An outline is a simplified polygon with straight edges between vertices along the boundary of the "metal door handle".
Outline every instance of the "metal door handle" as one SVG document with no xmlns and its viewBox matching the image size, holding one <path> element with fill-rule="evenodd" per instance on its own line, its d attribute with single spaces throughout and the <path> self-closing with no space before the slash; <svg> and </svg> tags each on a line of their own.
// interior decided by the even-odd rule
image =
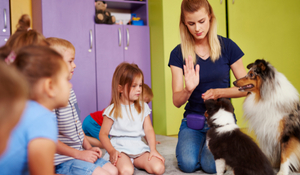
<svg viewBox="0 0 300 175">
<path fill-rule="evenodd" d="M 6 9 L 3 10 L 4 16 L 4 29 L 8 28 L 7 27 L 7 18 Z"/>
<path fill-rule="evenodd" d="M 220 0 L 220 4 L 222 4 L 222 0 Z"/>
<path fill-rule="evenodd" d="M 127 46 L 129 46 L 129 40 L 130 38 L 129 33 L 129 29 L 127 28 L 126 32 L 127 30 Z"/>
<path fill-rule="evenodd" d="M 92 29 L 90 29 L 90 51 L 92 49 L 93 45 L 93 38 Z"/>
<path fill-rule="evenodd" d="M 235 2 L 235 0 L 232 0 L 232 4 L 236 3 Z"/>
<path fill-rule="evenodd" d="M 118 29 L 119 33 L 119 46 L 121 46 L 122 38 L 121 33 L 121 29 L 120 28 Z"/>
</svg>

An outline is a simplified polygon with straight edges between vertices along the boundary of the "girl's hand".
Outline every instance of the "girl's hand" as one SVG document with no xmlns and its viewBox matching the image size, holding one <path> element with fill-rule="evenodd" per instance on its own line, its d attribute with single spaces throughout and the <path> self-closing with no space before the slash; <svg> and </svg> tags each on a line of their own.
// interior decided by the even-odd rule
<svg viewBox="0 0 300 175">
<path fill-rule="evenodd" d="M 88 150 L 90 150 L 95 152 L 98 153 L 98 158 L 101 158 L 102 154 L 102 152 L 100 148 L 98 147 L 93 147 Z"/>
<path fill-rule="evenodd" d="M 185 84 L 187 91 L 192 92 L 198 85 L 200 80 L 199 79 L 199 75 L 200 67 L 197 63 L 195 70 L 194 67 L 193 59 L 190 55 L 186 60 L 185 58 L 186 64 L 182 67 L 184 67 L 184 74 Z"/>
<path fill-rule="evenodd" d="M 202 95 L 203 100 L 205 101 L 209 99 L 213 99 L 216 100 L 221 97 L 220 94 L 221 94 L 219 89 L 210 89 L 208 90 L 203 94 Z"/>
<path fill-rule="evenodd" d="M 122 157 L 121 156 L 121 153 L 116 150 L 114 150 L 110 155 L 110 161 L 113 165 L 117 166 L 116 165 L 118 158 Z"/>
<path fill-rule="evenodd" d="M 154 151 L 150 151 L 149 157 L 148 160 L 150 161 L 152 157 L 156 157 L 162 161 L 164 164 L 165 160 L 164 157 L 161 156 L 157 151 L 158 150 L 152 150 Z"/>
</svg>

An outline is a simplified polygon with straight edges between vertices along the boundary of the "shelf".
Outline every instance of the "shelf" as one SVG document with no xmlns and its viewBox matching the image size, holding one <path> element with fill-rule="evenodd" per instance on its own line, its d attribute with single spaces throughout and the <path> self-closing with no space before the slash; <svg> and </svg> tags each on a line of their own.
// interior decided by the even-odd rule
<svg viewBox="0 0 300 175">
<path fill-rule="evenodd" d="M 104 1 L 107 3 L 107 8 L 114 9 L 119 9 L 130 10 L 134 10 L 146 5 L 148 3 L 145 1 L 137 1 L 121 0 L 108 0 Z"/>
</svg>

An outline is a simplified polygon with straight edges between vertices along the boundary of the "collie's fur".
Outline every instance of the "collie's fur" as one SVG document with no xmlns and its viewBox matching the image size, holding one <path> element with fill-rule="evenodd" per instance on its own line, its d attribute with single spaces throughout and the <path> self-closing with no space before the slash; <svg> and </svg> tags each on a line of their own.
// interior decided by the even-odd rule
<svg viewBox="0 0 300 175">
<path fill-rule="evenodd" d="M 216 165 L 217 175 L 222 175 L 225 169 L 225 164 L 229 166 L 233 169 L 235 175 L 274 175 L 274 172 L 272 168 L 270 163 L 267 158 L 259 148 L 249 136 L 241 132 L 239 128 L 235 123 L 233 112 L 233 107 L 229 99 L 222 98 L 217 100 L 209 100 L 205 101 L 206 108 L 207 110 L 205 114 L 208 124 L 210 127 L 207 134 L 207 141 L 208 147 L 214 156 L 215 161 Z"/>
<path fill-rule="evenodd" d="M 272 65 L 264 60 L 257 60 L 253 63 L 248 65 L 247 68 L 250 69 L 247 75 L 244 77 L 235 81 L 234 86 L 239 87 L 241 91 L 247 91 L 248 93 L 243 105 L 244 115 L 248 121 L 250 129 L 254 130 L 255 133 L 259 142 L 260 147 L 274 167 L 278 168 L 280 164 L 280 170 L 278 174 L 283 175 L 287 175 L 290 169 L 295 171 L 299 171 L 300 166 L 299 162 L 300 158 L 300 110 L 299 95 L 297 91 L 284 75 L 276 70 Z"/>
</svg>

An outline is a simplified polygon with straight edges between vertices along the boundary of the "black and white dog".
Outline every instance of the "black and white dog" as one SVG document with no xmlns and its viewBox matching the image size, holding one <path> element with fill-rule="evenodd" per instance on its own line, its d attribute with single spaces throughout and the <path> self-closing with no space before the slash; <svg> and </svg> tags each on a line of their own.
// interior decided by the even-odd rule
<svg viewBox="0 0 300 175">
<path fill-rule="evenodd" d="M 214 156 L 215 161 L 216 165 L 217 175 L 222 175 L 225 169 L 225 165 L 227 165 L 233 169 L 235 175 L 274 175 L 274 172 L 269 161 L 253 140 L 247 135 L 241 132 L 238 126 L 236 125 L 233 113 L 234 109 L 229 99 L 223 98 L 216 100 L 209 100 L 205 101 L 206 108 L 207 110 L 205 114 L 208 124 L 210 127 L 207 134 L 207 141 L 208 147 Z"/>
</svg>

